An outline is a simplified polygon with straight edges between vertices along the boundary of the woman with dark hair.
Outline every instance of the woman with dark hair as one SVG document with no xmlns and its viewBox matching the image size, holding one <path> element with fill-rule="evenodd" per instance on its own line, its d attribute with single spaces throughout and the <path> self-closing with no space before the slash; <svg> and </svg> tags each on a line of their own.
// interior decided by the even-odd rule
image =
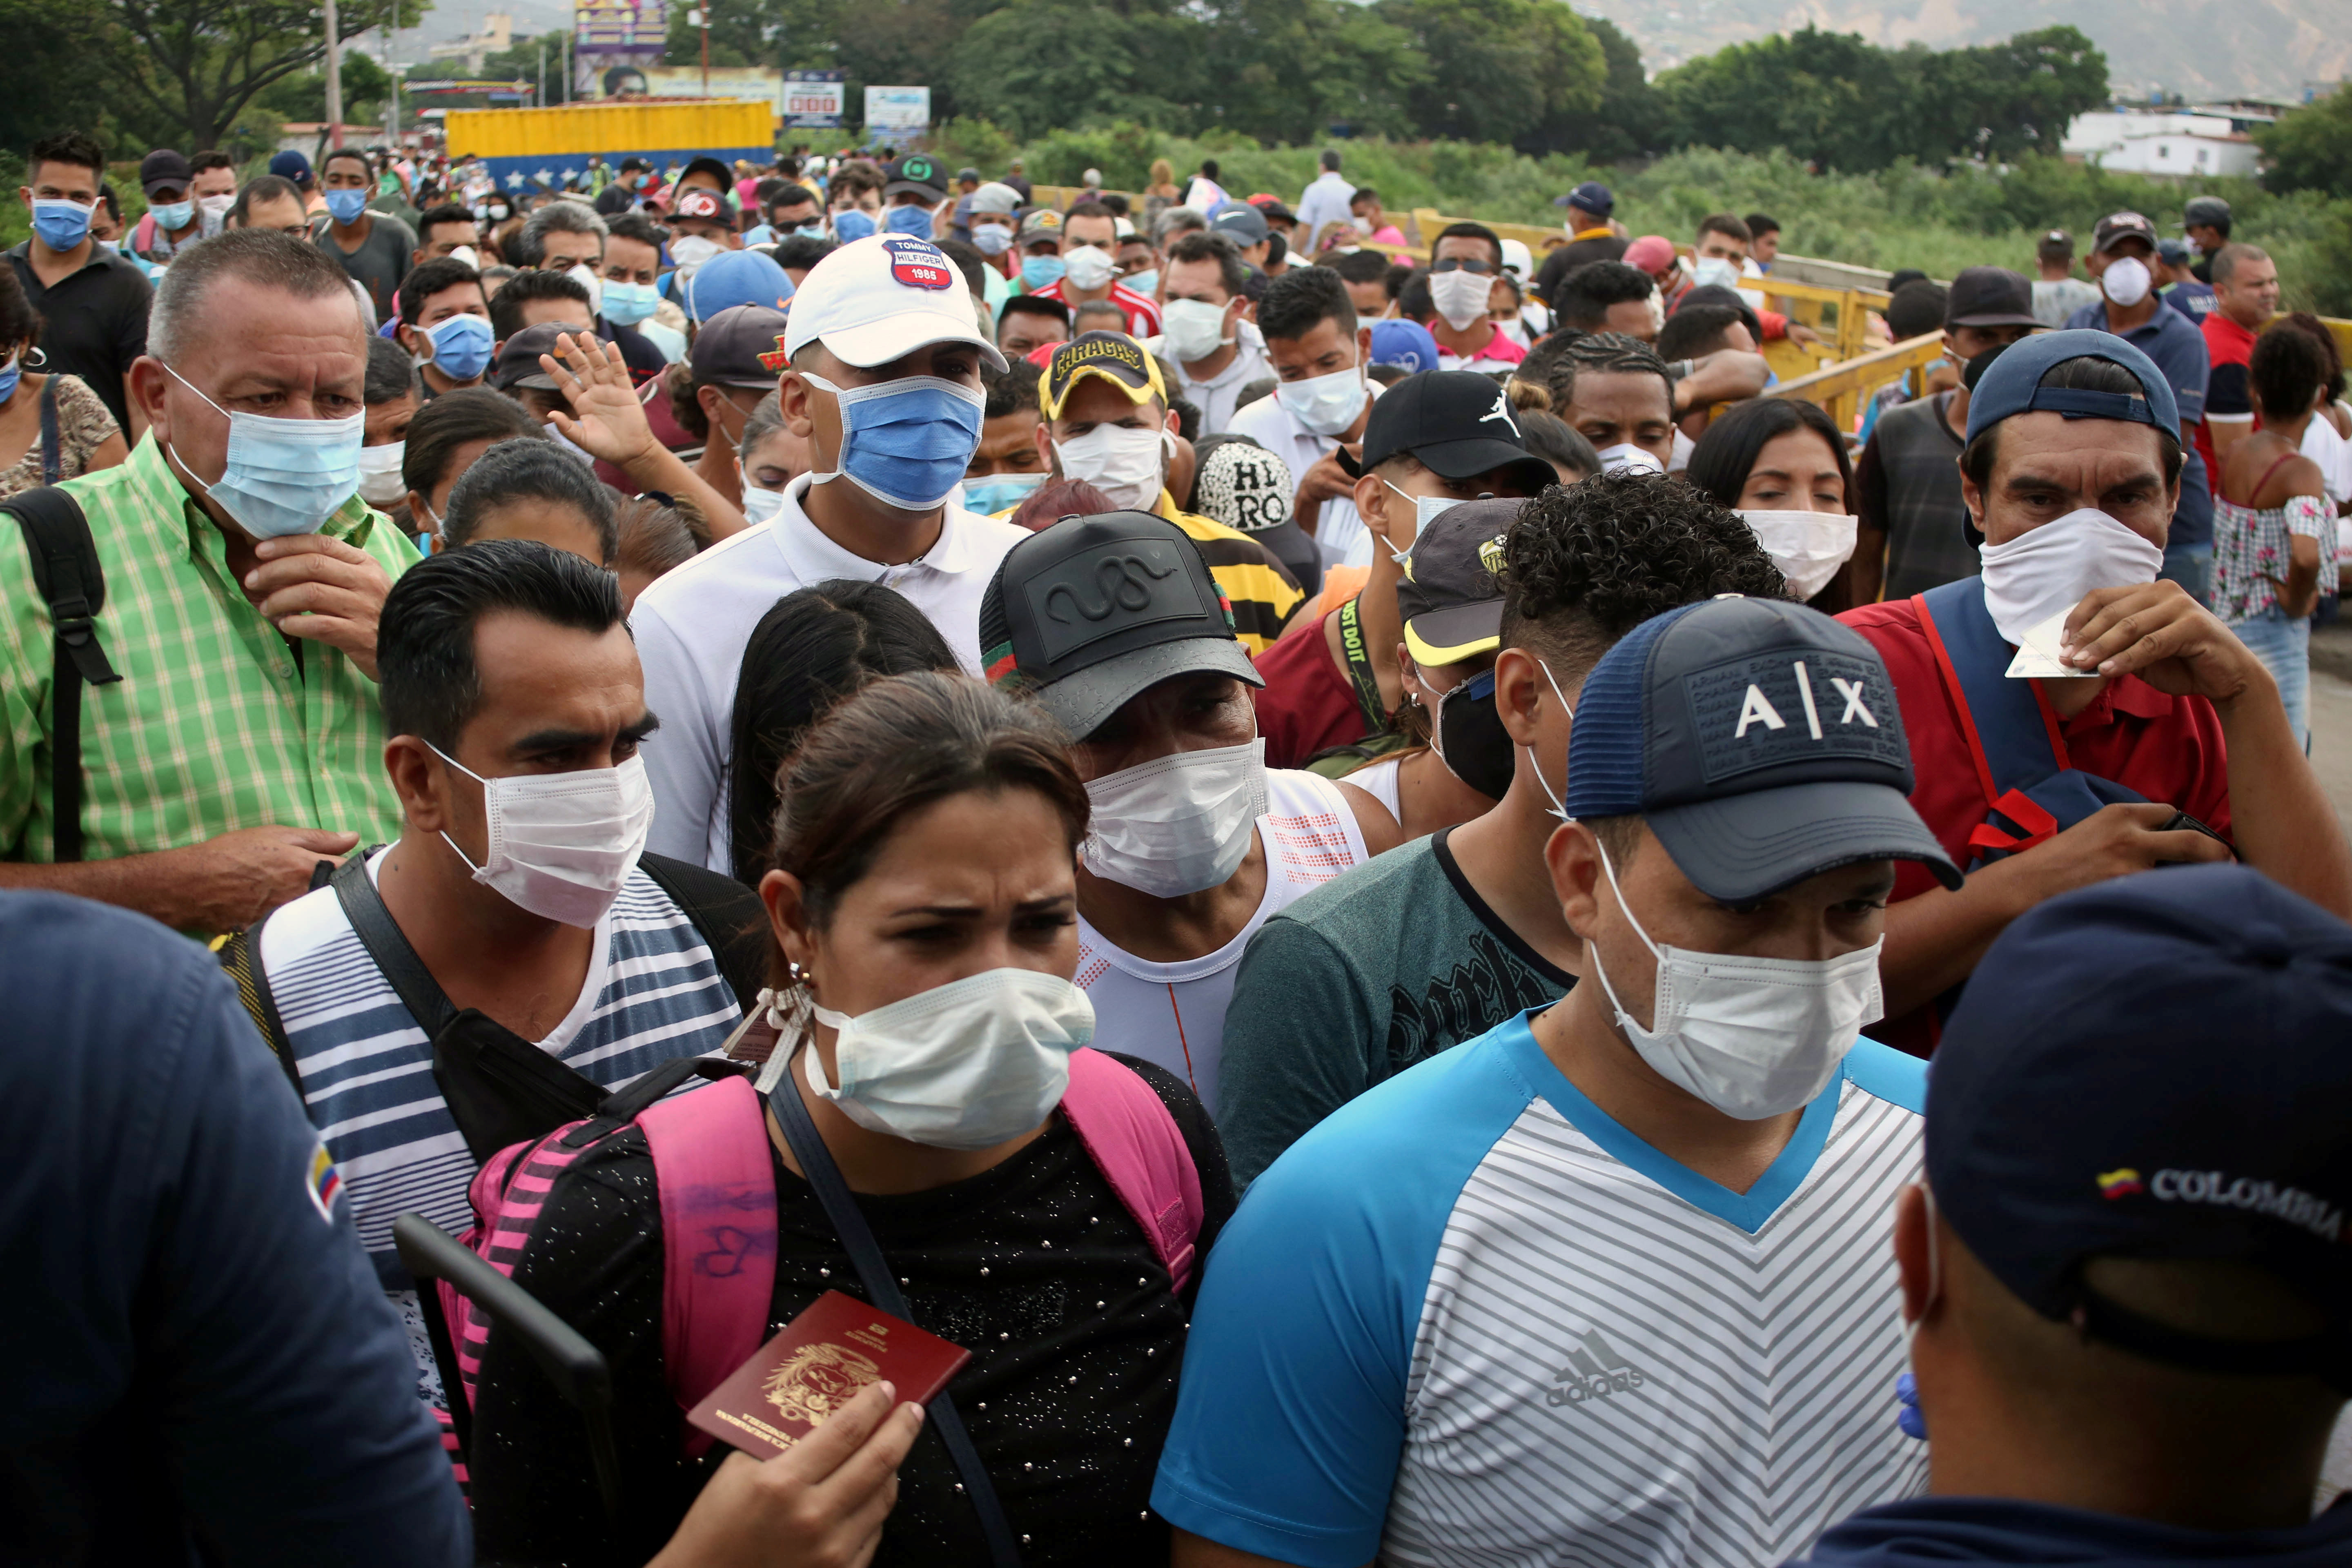
<svg viewBox="0 0 2352 1568">
<path fill-rule="evenodd" d="M 2212 611 L 2271 671 L 2297 740 L 2308 744 L 2309 618 L 2315 609 L 2323 579 L 2333 579 L 2337 532 L 2319 464 L 2303 452 L 2303 442 L 2325 388 L 2328 359 L 2308 334 L 2276 325 L 2256 339 L 2248 367 L 2248 390 L 2259 427 L 2230 447 L 2215 482 Z"/>
<path fill-rule="evenodd" d="M 1709 424 L 1692 452 L 1685 477 L 1719 504 L 1740 513 L 1787 580 L 1790 596 L 1832 616 L 1853 607 L 1851 559 L 1856 545 L 1857 521 L 1852 510 L 1853 471 L 1837 426 L 1820 406 L 1795 399 L 1759 398 L 1737 405 Z"/>
<path fill-rule="evenodd" d="M 1094 1013 L 1078 986 L 1076 863 L 1090 809 L 1063 734 L 1043 710 L 959 675 L 921 672 L 868 683 L 812 726 L 783 768 L 770 870 L 761 880 L 782 995 L 756 1016 L 779 1032 L 754 1099 L 736 1079 L 667 1100 L 657 1133 L 692 1111 L 710 1142 L 749 1140 L 759 1169 L 708 1234 L 721 1251 L 699 1252 L 704 1233 L 682 1217 L 698 1194 L 663 1185 L 647 1131 L 633 1121 L 594 1141 L 552 1180 L 514 1270 L 514 1282 L 593 1342 L 609 1362 L 621 1520 L 607 1522 L 583 1423 L 520 1345 L 493 1333 L 483 1360 L 470 1461 L 478 1548 L 484 1561 L 637 1564 L 654 1556 L 713 1474 L 751 1459 L 682 1458 L 702 1364 L 714 1385 L 828 1290 L 849 1291 L 971 1352 L 898 1468 L 897 1500 L 870 1560 L 885 1568 L 991 1563 L 982 1518 L 1001 1517 L 1007 1547 L 1030 1567 L 1167 1562 L 1170 1529 L 1148 1507 L 1156 1464 L 1172 1415 L 1197 1268 L 1234 1204 L 1221 1145 L 1195 1096 L 1159 1068 L 1088 1049 Z M 765 1291 L 766 1311 L 716 1356 L 683 1327 L 665 1344 L 666 1288 L 720 1255 Z M 1138 1194 L 1176 1173 L 1196 1184 L 1161 1210 Z M 872 1237 L 865 1268 L 841 1241 L 841 1222 Z M 967 1434 L 968 1470 L 953 1459 L 942 1428 Z"/>
<path fill-rule="evenodd" d="M 899 594 L 879 583 L 835 580 L 794 592 L 779 600 L 760 620 L 747 641 L 734 701 L 730 757 L 723 791 L 725 839 L 713 838 L 711 860 L 753 888 L 773 868 L 772 843 L 778 802 L 777 773 L 812 723 L 842 699 L 872 680 L 920 670 L 952 672 L 958 668 L 952 652 L 932 623 Z"/>
<path fill-rule="evenodd" d="M 0 268 L 0 500 L 48 483 L 119 465 L 128 457 L 125 440 L 108 406 L 76 375 L 55 372 L 43 374 L 28 367 L 45 362 L 37 344 L 44 321 L 29 301 L 13 268 Z"/>
<path fill-rule="evenodd" d="M 456 481 L 493 446 L 519 438 L 548 440 L 544 427 L 515 401 L 486 387 L 474 387 L 446 393 L 427 402 L 407 426 L 401 472 L 406 488 L 409 514 L 420 530 L 440 540 Z"/>
<path fill-rule="evenodd" d="M 614 566 L 619 541 L 614 493 L 583 465 L 550 441 L 518 438 L 489 447 L 450 489 L 442 532 L 444 545 L 450 548 L 486 539 L 531 539 L 571 552 L 609 570 Z"/>
</svg>

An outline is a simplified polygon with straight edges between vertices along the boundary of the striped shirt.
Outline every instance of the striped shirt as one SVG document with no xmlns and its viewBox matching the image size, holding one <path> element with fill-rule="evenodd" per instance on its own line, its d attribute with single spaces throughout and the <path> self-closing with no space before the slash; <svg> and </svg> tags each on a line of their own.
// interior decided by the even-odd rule
<svg viewBox="0 0 2352 1568">
<path fill-rule="evenodd" d="M 1236 636 L 1254 658 L 1276 641 L 1306 596 L 1294 576 L 1265 545 L 1248 535 L 1209 518 L 1178 510 L 1164 489 L 1153 513 L 1176 524 L 1195 544 L 1231 606 Z"/>
<path fill-rule="evenodd" d="M 1885 1237 L 1894 1197 L 1919 1169 L 1925 1066 L 1865 1039 L 1802 1116 L 1787 1148 L 1748 1192 L 1737 1194 L 1663 1156 L 1588 1101 L 1543 1053 L 1523 1016 L 1370 1089 L 1304 1137 L 1257 1179 L 1213 1257 L 1193 1320 L 1179 1405 L 1152 1501 L 1180 1529 L 1284 1563 L 1348 1568 L 1362 1563 L 1750 1568 L 1801 1553 L 1823 1530 L 1859 1509 L 1917 1493 L 1926 1479 L 1925 1447 L 1898 1434 L 1894 1384 L 1906 1362 L 1895 1274 Z"/>
<path fill-rule="evenodd" d="M 397 835 L 402 813 L 381 757 L 386 737 L 375 684 L 345 654 L 318 640 L 291 643 L 261 616 L 229 574 L 224 533 L 193 501 L 150 435 L 118 466 L 65 484 L 86 512 L 106 583 L 97 634 L 121 681 L 81 690 L 84 859 L 99 860 L 193 845 L 235 830 L 274 825 L 357 832 L 364 844 Z M 50 792 L 52 628 L 18 529 L 0 526 L 0 858 L 47 863 L 55 852 Z M 320 531 L 366 552 L 394 578 L 419 558 L 408 540 L 354 495 L 331 514 Z"/>
</svg>

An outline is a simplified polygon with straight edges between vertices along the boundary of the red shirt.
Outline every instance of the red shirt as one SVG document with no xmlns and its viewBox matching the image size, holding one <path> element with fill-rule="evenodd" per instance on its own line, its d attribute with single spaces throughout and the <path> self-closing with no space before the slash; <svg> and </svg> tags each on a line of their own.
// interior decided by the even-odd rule
<svg viewBox="0 0 2352 1568">
<path fill-rule="evenodd" d="M 1255 657 L 1255 666 L 1267 684 L 1254 693 L 1258 731 L 1266 742 L 1266 766 L 1297 769 L 1319 752 L 1362 740 L 1366 729 L 1356 690 L 1344 668 L 1332 658 L 1319 620 L 1283 637 Z"/>
<path fill-rule="evenodd" d="M 2225 749 L 2218 716 L 2206 698 L 2168 696 L 2132 675 L 2110 681 L 2084 710 L 2062 723 L 2061 733 L 2070 765 L 2123 784 L 2156 803 L 2171 805 L 2226 836 L 2230 824 Z M 1905 599 L 1860 606 L 1837 617 L 1869 639 L 1884 659 L 1897 695 L 1915 774 L 1910 803 L 1957 865 L 1966 868 L 1974 854 L 1967 840 L 1986 816 L 1989 804 L 1958 718 L 1911 600 Z M 1924 1055 L 1936 1038 L 1928 1008 L 1871 1028 L 1873 1037 Z M 1939 885 L 1931 871 L 1916 862 L 1898 862 L 1894 901 L 1913 898 Z"/>
<path fill-rule="evenodd" d="M 2251 407 L 2246 396 L 2251 354 L 2257 335 L 2217 310 L 2208 312 L 2200 325 L 2209 355 L 2207 413 L 2241 413 Z M 2208 425 L 2201 419 L 2194 429 L 2195 445 L 2205 465 L 2209 483 L 2215 497 L 2221 493 L 2220 473 Z M 2229 390 L 2217 401 L 2213 395 L 2215 374 L 2227 367 L 2237 367 L 2232 374 L 2220 377 Z"/>
<path fill-rule="evenodd" d="M 1113 282 L 1107 302 L 1117 303 L 1127 315 L 1129 334 L 1139 339 L 1160 335 L 1163 331 L 1161 313 L 1153 300 Z M 1033 290 L 1034 297 L 1063 301 L 1075 313 L 1078 307 L 1076 302 L 1069 300 L 1065 293 L 1066 280 L 1058 280 L 1044 289 Z"/>
</svg>

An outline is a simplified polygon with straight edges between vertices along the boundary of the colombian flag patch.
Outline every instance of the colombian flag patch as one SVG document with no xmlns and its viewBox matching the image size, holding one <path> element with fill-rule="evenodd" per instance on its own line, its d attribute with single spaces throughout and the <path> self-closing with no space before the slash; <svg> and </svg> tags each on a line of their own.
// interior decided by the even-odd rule
<svg viewBox="0 0 2352 1568">
<path fill-rule="evenodd" d="M 308 1195 L 322 1220 L 333 1224 L 333 1208 L 340 1195 L 341 1184 L 340 1173 L 323 1142 L 316 1147 L 309 1163 L 305 1184 Z"/>
</svg>

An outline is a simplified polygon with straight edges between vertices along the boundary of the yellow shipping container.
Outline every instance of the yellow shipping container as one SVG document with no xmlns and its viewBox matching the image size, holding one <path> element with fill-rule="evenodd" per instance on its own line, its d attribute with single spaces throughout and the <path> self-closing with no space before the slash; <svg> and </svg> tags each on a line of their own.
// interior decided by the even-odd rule
<svg viewBox="0 0 2352 1568">
<path fill-rule="evenodd" d="M 445 124 L 450 155 L 488 159 L 535 159 L 603 153 L 610 160 L 621 154 L 668 152 L 740 155 L 742 149 L 771 149 L 777 122 L 773 103 L 762 100 L 718 100 L 694 102 L 627 100 L 530 108 L 449 110 Z"/>
</svg>

